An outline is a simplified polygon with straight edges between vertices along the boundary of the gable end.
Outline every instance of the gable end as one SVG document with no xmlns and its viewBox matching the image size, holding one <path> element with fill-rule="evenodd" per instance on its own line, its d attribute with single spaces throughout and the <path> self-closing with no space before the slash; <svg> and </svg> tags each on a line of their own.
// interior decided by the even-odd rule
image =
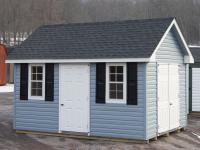
<svg viewBox="0 0 200 150">
<path fill-rule="evenodd" d="M 168 28 L 158 44 L 150 58 L 150 62 L 160 61 L 158 58 L 159 53 L 164 53 L 161 55 L 167 55 L 165 56 L 164 57 L 163 62 L 168 62 L 172 60 L 172 64 L 174 62 L 190 63 L 194 63 L 194 59 L 189 49 L 183 36 L 177 23 L 175 19 L 174 19 L 171 24 Z M 173 60 L 176 58 L 174 57 L 179 57 L 179 60 Z M 170 56 L 171 54 L 174 58 L 169 58 L 172 56 Z M 183 57 L 183 60 L 181 60 L 182 58 L 180 57 Z M 161 58 L 162 60 L 162 57 Z"/>
</svg>

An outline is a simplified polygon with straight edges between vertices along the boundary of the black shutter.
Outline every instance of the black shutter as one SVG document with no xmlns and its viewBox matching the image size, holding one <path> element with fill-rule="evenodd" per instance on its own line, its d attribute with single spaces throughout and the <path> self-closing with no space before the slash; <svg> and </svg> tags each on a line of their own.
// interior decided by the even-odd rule
<svg viewBox="0 0 200 150">
<path fill-rule="evenodd" d="M 105 89 L 106 73 L 106 69 L 105 65 L 106 67 L 105 63 L 97 63 L 96 66 L 96 103 L 105 103 Z"/>
<path fill-rule="evenodd" d="M 130 105 L 137 105 L 137 63 L 129 62 L 131 63 L 127 63 L 127 104 Z"/>
<path fill-rule="evenodd" d="M 54 64 L 46 64 L 45 67 L 45 101 L 53 101 L 54 99 Z"/>
<path fill-rule="evenodd" d="M 20 100 L 28 100 L 28 64 L 20 64 Z"/>
</svg>

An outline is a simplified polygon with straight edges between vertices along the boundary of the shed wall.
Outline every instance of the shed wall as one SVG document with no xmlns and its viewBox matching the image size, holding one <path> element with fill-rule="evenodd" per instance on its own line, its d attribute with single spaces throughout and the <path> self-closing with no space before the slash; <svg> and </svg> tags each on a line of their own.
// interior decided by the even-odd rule
<svg viewBox="0 0 200 150">
<path fill-rule="evenodd" d="M 179 79 L 180 87 L 180 97 L 179 95 L 180 99 L 180 125 L 181 127 L 185 127 L 187 124 L 187 107 L 188 99 L 189 97 L 187 88 L 189 84 L 189 78 L 188 80 L 189 70 L 188 65 L 183 64 L 179 66 L 179 73 L 180 81 Z"/>
<path fill-rule="evenodd" d="M 146 82 L 147 90 L 146 88 L 147 94 L 147 113 L 146 111 L 147 119 L 147 139 L 150 138 L 154 137 L 157 133 L 157 64 L 158 63 L 168 63 L 168 64 L 172 63 L 179 64 L 180 90 L 180 124 L 183 128 L 184 127 L 186 126 L 187 118 L 187 104 L 188 90 L 186 90 L 188 85 L 189 85 L 188 81 L 187 68 L 188 68 L 186 64 L 184 64 L 184 55 L 185 51 L 180 43 L 180 39 L 179 41 L 178 36 L 175 31 L 175 30 L 171 29 L 171 30 L 167 35 L 157 52 L 156 55 L 156 63 L 148 63 L 147 66 L 147 71 L 146 75 L 147 81 Z"/>
<path fill-rule="evenodd" d="M 15 86 L 14 85 L 15 91 L 15 101 L 14 99 L 15 107 L 15 113 L 14 128 L 20 130 L 31 130 L 35 131 L 52 132 L 57 132 L 58 130 L 58 122 L 59 103 L 58 105 L 59 99 L 59 65 L 55 63 L 54 74 L 54 101 L 50 102 L 51 101 L 37 100 L 30 100 L 32 99 L 26 100 L 20 100 L 20 66 L 19 64 L 15 64 L 14 68 L 14 74 L 15 74 L 14 78 Z"/>
<path fill-rule="evenodd" d="M 91 69 L 90 71 L 91 75 L 90 91 L 91 95 L 90 96 L 91 102 L 90 123 L 91 135 L 96 136 L 118 137 L 122 138 L 141 139 L 146 139 L 145 122 L 146 124 L 145 117 L 145 111 L 146 101 L 145 103 L 146 95 L 145 85 L 146 71 L 146 65 L 145 63 L 142 63 L 138 64 L 138 105 L 116 104 L 98 104 L 95 102 L 96 92 L 96 64 L 91 64 Z"/>
<path fill-rule="evenodd" d="M 193 98 L 195 99 L 199 99 L 199 90 L 198 88 L 194 88 L 192 87 L 197 87 L 199 86 L 199 82 L 198 78 L 194 79 L 193 80 L 193 76 L 200 77 L 200 72 L 199 75 L 196 71 L 195 75 L 193 71 L 192 72 L 193 68 L 200 68 L 200 62 L 195 62 L 194 64 L 190 64 L 189 69 L 189 109 L 187 109 L 191 112 L 193 111 L 192 108 L 192 106 L 196 105 L 195 106 L 196 108 L 200 107 L 200 100 L 199 103 L 195 103 L 193 102 Z M 194 86 L 192 85 L 195 84 Z"/>
<path fill-rule="evenodd" d="M 146 131 L 146 138 L 149 139 L 155 137 L 157 134 L 157 63 L 149 63 L 147 64 L 146 75 L 146 96 L 147 94 L 146 103 L 146 113 L 147 117 L 146 124 L 147 124 Z"/>
<path fill-rule="evenodd" d="M 0 45 L 0 86 L 5 85 L 7 82 L 7 64 L 5 64 L 5 62 L 7 55 L 7 50 L 5 46 L 1 44 Z"/>
<path fill-rule="evenodd" d="M 180 82 L 179 80 L 180 86 L 180 109 L 180 124 L 183 128 L 186 124 L 187 116 L 187 105 L 188 95 L 188 91 L 185 87 L 189 86 L 188 78 L 189 72 L 188 68 L 186 64 L 184 64 L 184 55 L 185 51 L 183 48 L 183 47 L 178 39 L 178 37 L 177 33 L 173 30 L 171 30 L 167 36 L 166 37 L 166 38 L 161 45 L 160 49 L 158 50 L 156 55 L 157 63 L 167 63 L 171 64 L 172 63 L 179 64 L 179 76 Z"/>
<path fill-rule="evenodd" d="M 192 88 L 192 96 L 191 111 L 194 112 L 200 112 L 200 68 L 193 68 L 191 69 L 192 73 L 192 82 L 191 80 L 192 85 L 191 90 Z"/>
</svg>

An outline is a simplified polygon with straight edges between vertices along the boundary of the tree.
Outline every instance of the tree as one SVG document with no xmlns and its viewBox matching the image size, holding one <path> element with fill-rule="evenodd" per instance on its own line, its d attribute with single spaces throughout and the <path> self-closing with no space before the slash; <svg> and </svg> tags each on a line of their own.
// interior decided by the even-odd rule
<svg viewBox="0 0 200 150">
<path fill-rule="evenodd" d="M 5 43 L 9 43 L 12 36 L 14 39 L 14 43 L 16 44 L 20 43 L 17 36 L 23 37 L 27 34 L 31 34 L 35 29 L 42 25 L 49 24 L 71 23 L 82 22 L 89 22 L 110 21 L 119 20 L 136 19 L 157 18 L 174 16 L 176 17 L 184 35 L 188 42 L 192 44 L 200 43 L 200 1 L 198 0 L 141 0 L 0 0 L 1 7 L 0 12 L 0 41 Z"/>
</svg>

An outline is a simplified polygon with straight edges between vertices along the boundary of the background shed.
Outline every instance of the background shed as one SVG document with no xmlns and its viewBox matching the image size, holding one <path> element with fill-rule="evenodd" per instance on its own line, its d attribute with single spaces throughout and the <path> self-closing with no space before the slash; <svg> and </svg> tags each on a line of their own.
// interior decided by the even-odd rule
<svg viewBox="0 0 200 150">
<path fill-rule="evenodd" d="M 14 77 L 13 73 L 14 68 L 13 66 L 15 65 L 11 64 L 6 64 L 5 62 L 7 55 L 8 51 L 13 50 L 13 48 L 6 48 L 6 46 L 2 44 L 0 44 L 0 86 L 5 85 L 7 83 L 12 83 L 14 82 L 13 75 Z"/>
<path fill-rule="evenodd" d="M 5 61 L 7 54 L 7 50 L 5 46 L 1 44 L 0 45 L 0 85 L 5 85 L 7 82 L 7 76 L 6 78 L 7 72 L 7 64 L 6 66 Z"/>
<path fill-rule="evenodd" d="M 7 63 L 7 82 L 10 83 L 14 83 L 14 64 L 9 63 L 8 65 Z M 8 54 L 9 52 L 14 50 L 14 47 L 9 47 L 7 48 Z"/>
<path fill-rule="evenodd" d="M 200 46 L 190 46 L 190 49 L 194 58 L 195 63 L 194 64 L 190 64 L 190 85 L 189 90 L 190 88 L 189 97 L 189 111 L 192 112 L 200 112 Z"/>
</svg>

